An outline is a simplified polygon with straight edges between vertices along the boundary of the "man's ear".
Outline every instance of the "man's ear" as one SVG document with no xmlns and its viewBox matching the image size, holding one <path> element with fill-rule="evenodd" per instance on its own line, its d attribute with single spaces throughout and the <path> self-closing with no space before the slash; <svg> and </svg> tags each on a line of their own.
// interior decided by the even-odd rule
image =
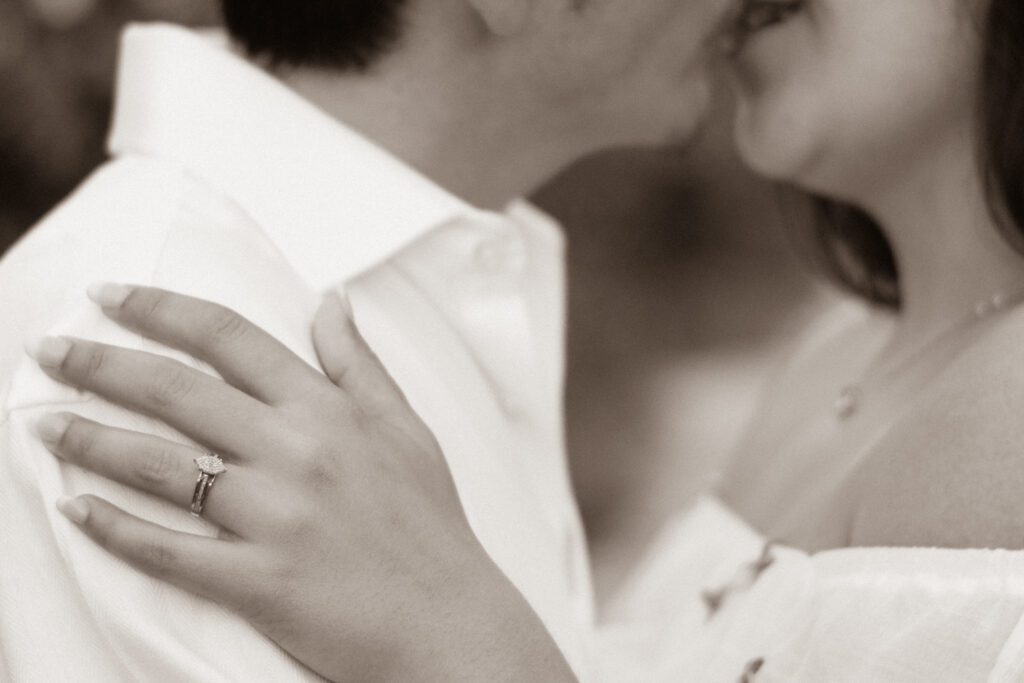
<svg viewBox="0 0 1024 683">
<path fill-rule="evenodd" d="M 474 8 L 481 19 L 491 33 L 498 36 L 510 36 L 515 35 L 522 31 L 528 23 L 533 6 L 535 0 L 466 0 Z"/>
</svg>

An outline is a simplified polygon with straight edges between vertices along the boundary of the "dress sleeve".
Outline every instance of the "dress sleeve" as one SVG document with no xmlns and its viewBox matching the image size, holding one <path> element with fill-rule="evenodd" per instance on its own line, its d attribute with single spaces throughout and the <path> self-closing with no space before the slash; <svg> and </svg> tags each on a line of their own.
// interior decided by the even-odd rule
<svg viewBox="0 0 1024 683">
<path fill-rule="evenodd" d="M 768 655 L 763 678 L 769 681 L 905 681 L 909 683 L 936 681 L 1021 681 L 1024 596 L 1024 554 L 1004 551 L 907 548 L 867 548 L 834 551 L 807 558 L 813 577 L 812 599 L 806 605 L 806 615 L 793 640 Z"/>
<path fill-rule="evenodd" d="M 720 505 L 706 503 L 666 529 L 623 593 L 604 612 L 609 616 L 599 630 L 597 651 L 605 681 L 715 681 L 761 683 L 851 683 L 1018 682 L 1024 680 L 1024 552 L 910 548 L 854 548 L 811 554 L 771 544 L 766 556 L 764 540 Z"/>
</svg>

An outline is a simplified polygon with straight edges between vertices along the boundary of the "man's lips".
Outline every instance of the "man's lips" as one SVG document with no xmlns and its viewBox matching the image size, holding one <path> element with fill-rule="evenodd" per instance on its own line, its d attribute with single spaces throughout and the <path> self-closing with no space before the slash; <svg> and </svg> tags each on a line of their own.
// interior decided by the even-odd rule
<svg viewBox="0 0 1024 683">
<path fill-rule="evenodd" d="M 763 30 L 784 23 L 796 14 L 803 10 L 805 6 L 805 0 L 744 0 L 740 11 L 733 23 L 730 39 L 730 45 L 727 51 L 734 55 L 739 53 L 751 37 Z"/>
</svg>

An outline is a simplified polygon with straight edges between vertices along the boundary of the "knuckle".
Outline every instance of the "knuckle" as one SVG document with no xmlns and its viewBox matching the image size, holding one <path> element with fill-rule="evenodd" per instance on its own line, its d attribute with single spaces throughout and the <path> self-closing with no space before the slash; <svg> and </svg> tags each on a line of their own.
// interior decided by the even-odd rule
<svg viewBox="0 0 1024 683">
<path fill-rule="evenodd" d="M 136 475 L 142 483 L 152 485 L 163 484 L 176 478 L 180 469 L 180 461 L 176 455 L 167 449 L 161 448 L 140 457 L 136 469 Z"/>
<path fill-rule="evenodd" d="M 270 604 L 261 591 L 249 591 L 248 593 L 237 598 L 233 607 L 245 620 L 255 625 L 261 625 L 267 620 L 268 616 L 272 611 Z M 269 581 L 280 581 L 277 577 L 272 575 L 268 575 Z"/>
<path fill-rule="evenodd" d="M 204 330 L 203 341 L 209 346 L 215 347 L 222 346 L 245 339 L 249 331 L 249 325 L 245 318 L 228 308 L 218 306 L 210 314 Z"/>
<path fill-rule="evenodd" d="M 170 407 L 181 402 L 191 394 L 195 387 L 195 378 L 182 367 L 169 362 L 153 376 L 153 380 L 147 387 L 145 394 L 146 401 L 149 406 L 159 409 Z"/>
<path fill-rule="evenodd" d="M 147 539 L 139 542 L 137 554 L 139 561 L 159 573 L 165 573 L 170 567 L 174 565 L 177 559 L 177 554 L 174 549 L 158 541 Z"/>
<path fill-rule="evenodd" d="M 217 307 L 216 311 L 211 314 L 206 329 L 207 338 L 212 344 L 219 345 L 234 342 L 244 338 L 248 330 L 248 325 L 246 320 L 236 313 L 227 308 Z"/>
<path fill-rule="evenodd" d="M 117 549 L 116 520 L 109 512 L 103 504 L 89 496 L 85 496 L 86 499 L 90 499 L 90 511 L 86 523 L 86 527 L 91 538 L 100 546 L 112 552 Z"/>
<path fill-rule="evenodd" d="M 318 525 L 316 517 L 308 505 L 293 500 L 289 502 L 280 502 L 275 508 L 271 522 L 273 530 L 281 537 L 289 540 L 289 545 L 295 545 L 303 539 L 308 537 Z M 282 571 L 289 572 L 293 569 L 289 561 L 284 560 L 274 566 Z"/>
<path fill-rule="evenodd" d="M 79 420 L 71 420 L 58 445 L 62 453 L 88 461 L 94 459 L 97 455 L 97 448 L 98 432 L 89 425 Z"/>
<path fill-rule="evenodd" d="M 313 461 L 322 457 L 322 447 L 319 439 L 314 436 L 313 430 L 307 428 L 304 420 L 300 419 L 289 421 L 281 431 L 281 443 L 286 444 L 289 461 L 288 466 L 302 471 L 313 465 Z"/>
<path fill-rule="evenodd" d="M 94 541 L 101 547 L 109 551 L 115 550 L 114 537 L 108 525 L 95 518 L 98 516 L 93 512 L 87 521 L 89 534 Z"/>
<path fill-rule="evenodd" d="M 148 321 L 161 319 L 166 301 L 165 295 L 160 291 L 147 288 L 136 288 L 131 292 L 122 305 L 122 310 L 127 312 L 138 322 L 143 324 Z"/>
<path fill-rule="evenodd" d="M 278 556 L 270 557 L 262 556 L 252 559 L 248 565 L 249 571 L 245 580 L 241 582 L 229 597 L 234 609 L 240 613 L 248 622 L 265 627 L 279 627 L 282 617 L 280 604 L 288 602 L 289 596 L 300 577 L 294 562 Z"/>
<path fill-rule="evenodd" d="M 65 361 L 63 370 L 67 371 L 69 375 L 76 376 L 86 380 L 95 379 L 101 376 L 109 360 L 109 349 L 103 345 L 93 344 L 75 344 Z"/>
<path fill-rule="evenodd" d="M 301 449 L 296 457 L 296 465 L 304 484 L 310 487 L 315 491 L 321 491 L 335 486 L 338 480 L 338 474 L 335 467 L 336 461 L 330 447 L 320 444 L 316 444 Z"/>
</svg>

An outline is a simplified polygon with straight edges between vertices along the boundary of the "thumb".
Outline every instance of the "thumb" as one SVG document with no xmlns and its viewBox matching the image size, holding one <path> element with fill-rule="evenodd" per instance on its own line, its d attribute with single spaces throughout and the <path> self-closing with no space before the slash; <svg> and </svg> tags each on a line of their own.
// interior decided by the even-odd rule
<svg viewBox="0 0 1024 683">
<path fill-rule="evenodd" d="M 348 299 L 333 291 L 325 296 L 315 317 L 313 325 L 313 343 L 323 371 L 334 384 L 347 393 L 354 402 L 371 414 L 385 413 L 399 409 L 408 409 L 401 391 L 360 334 L 352 318 L 352 309 Z"/>
</svg>

